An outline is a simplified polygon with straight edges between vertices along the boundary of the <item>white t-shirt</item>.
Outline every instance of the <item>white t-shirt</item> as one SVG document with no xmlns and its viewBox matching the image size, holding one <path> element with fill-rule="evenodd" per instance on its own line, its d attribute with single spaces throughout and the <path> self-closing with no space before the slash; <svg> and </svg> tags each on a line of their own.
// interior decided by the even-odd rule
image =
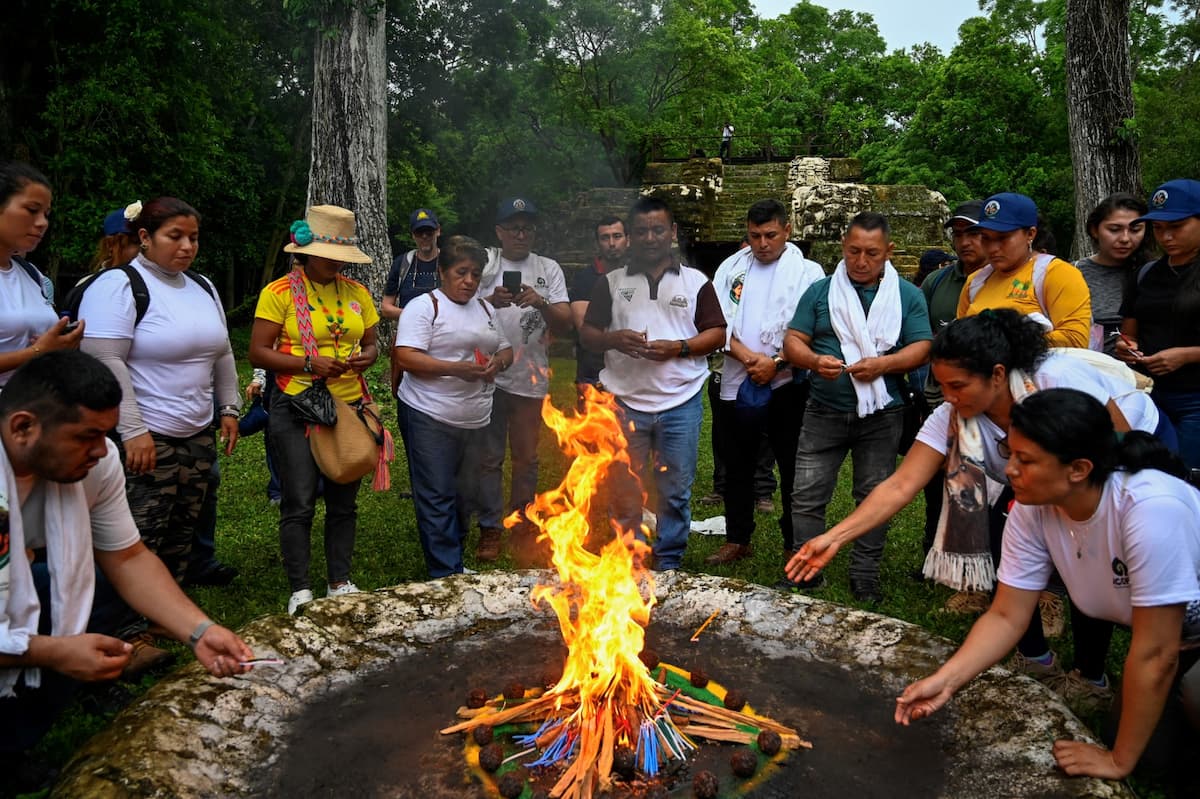
<svg viewBox="0 0 1200 799">
<path fill-rule="evenodd" d="M 754 260 L 750 268 L 742 278 L 741 292 L 737 302 L 740 307 L 737 335 L 740 343 L 751 351 L 772 356 L 778 354 L 761 341 L 762 320 L 770 304 L 772 286 L 775 274 L 775 263 L 767 264 Z M 740 386 L 748 376 L 743 362 L 727 352 L 722 372 L 720 394 L 720 400 L 735 400 Z M 792 369 L 784 369 L 771 382 L 773 389 L 793 380 Z M 735 287 L 738 280 L 734 277 Z"/>
<path fill-rule="evenodd" d="M 548 328 L 541 311 L 535 308 L 511 305 L 495 310 L 501 330 L 514 349 L 514 363 L 509 369 L 497 376 L 495 385 L 512 394 L 540 399 L 549 392 Z M 516 262 L 500 257 L 500 266 L 491 280 L 479 286 L 477 297 L 489 297 L 498 285 L 502 285 L 503 271 L 520 271 L 522 284 L 532 287 L 551 303 L 567 303 L 569 299 L 566 283 L 560 266 L 556 261 L 531 253 L 526 259 Z"/>
<path fill-rule="evenodd" d="M 1038 389 L 1061 387 L 1072 388 L 1085 392 L 1103 404 L 1114 398 L 1133 429 L 1153 433 L 1158 423 L 1158 413 L 1148 395 L 1136 391 L 1132 392 L 1104 373 L 1066 355 L 1051 353 L 1039 366 L 1032 379 Z M 981 428 L 985 471 L 990 478 L 1004 484 L 1009 481 L 1003 473 L 1008 461 L 999 455 L 997 443 L 1008 434 L 983 413 L 977 417 Z M 946 455 L 949 420 L 954 408 L 948 403 L 943 403 L 936 408 L 920 429 L 916 438 L 942 455 Z"/>
<path fill-rule="evenodd" d="M 1066 586 L 1072 602 L 1088 616 L 1130 626 L 1133 608 L 1182 604 L 1189 605 L 1183 637 L 1200 637 L 1200 492 L 1181 481 L 1157 470 L 1146 469 L 1134 474 L 1115 473 L 1107 479 L 1098 508 L 1088 521 L 1074 522 L 1059 507 L 1013 505 L 1006 525 L 998 577 L 1001 582 L 1018 589 L 1041 591 L 1056 568 Z"/>
<path fill-rule="evenodd" d="M 184 274 L 169 275 L 145 265 L 140 256 L 133 263 L 147 284 L 150 300 L 145 317 L 135 326 L 136 308 L 125 272 L 113 268 L 96 279 L 84 294 L 79 310 L 87 338 L 133 340 L 126 364 L 143 421 L 148 430 L 171 437 L 191 437 L 211 426 L 214 411 L 213 376 L 215 362 L 230 348 L 221 301 Z"/>
<path fill-rule="evenodd" d="M 21 266 L 13 260 L 9 269 L 0 271 L 0 352 L 10 352 L 23 349 L 57 322 L 59 318 L 53 307 L 43 294 L 41 285 L 35 283 Z M 0 387 L 6 384 L 14 370 L 0 373 Z"/>
<path fill-rule="evenodd" d="M 474 361 L 476 349 L 486 358 L 511 345 L 496 323 L 497 311 L 484 301 L 473 299 L 462 306 L 451 300 L 439 289 L 415 298 L 407 304 L 398 324 L 396 346 L 411 347 L 441 361 Z M 467 429 L 482 428 L 490 422 L 494 384 L 481 381 L 472 382 L 449 376 L 426 377 L 406 372 L 396 396 L 404 403 L 452 427 Z M 434 295 L 437 302 L 437 314 L 434 318 Z"/>
<path fill-rule="evenodd" d="M 126 495 L 124 468 L 115 444 L 108 440 L 106 453 L 82 481 L 88 505 L 91 524 L 90 534 L 93 548 L 102 551 L 119 551 L 131 546 L 141 539 L 131 514 Z M 45 512 L 45 482 L 37 479 L 27 480 L 18 479 L 25 544 L 29 548 L 44 548 Z M 88 531 L 77 531 L 83 535 Z"/>
</svg>

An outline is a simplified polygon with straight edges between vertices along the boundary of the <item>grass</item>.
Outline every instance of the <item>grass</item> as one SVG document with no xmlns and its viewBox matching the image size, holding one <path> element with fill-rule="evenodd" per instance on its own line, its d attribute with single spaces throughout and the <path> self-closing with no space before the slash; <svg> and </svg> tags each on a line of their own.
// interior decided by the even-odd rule
<svg viewBox="0 0 1200 799">
<path fill-rule="evenodd" d="M 283 613 L 289 593 L 278 548 L 278 511 L 268 503 L 265 491 L 267 476 L 261 435 L 241 440 L 233 457 L 222 458 L 217 545 L 218 557 L 240 569 L 242 576 L 227 588 L 189 588 L 189 595 L 214 618 L 234 628 L 263 615 Z M 427 579 L 411 501 L 396 495 L 409 484 L 403 450 L 397 434 L 397 460 L 392 466 L 393 490 L 375 493 L 365 484 L 359 495 L 359 521 L 352 579 L 364 590 Z M 874 611 L 909 621 L 958 642 L 964 638 L 972 619 L 941 611 L 950 590 L 908 578 L 922 562 L 923 501 L 919 497 L 892 520 L 882 570 L 885 599 Z M 782 577 L 784 558 L 775 516 L 759 513 L 753 540 L 754 556 L 723 567 L 707 567 L 703 560 L 723 543 L 723 537 L 692 535 L 684 561 L 684 570 L 711 573 L 771 586 Z M 112 713 L 98 712 L 85 703 L 75 703 L 33 754 L 53 766 L 63 764 L 78 747 L 106 724 Z M 827 570 L 827 585 L 813 596 L 851 606 L 857 605 L 848 589 L 847 557 L 843 552 Z M 552 487 L 565 469 L 565 460 L 546 431 L 540 445 L 540 489 Z M 707 399 L 694 496 L 701 497 L 711 488 L 712 458 L 708 444 L 710 419 Z M 569 407 L 574 403 L 573 364 L 557 359 L 551 393 L 557 407 Z M 325 579 L 322 541 L 323 510 L 319 504 L 312 539 L 312 585 L 321 586 Z M 852 509 L 848 469 L 844 468 L 826 517 L 833 523 Z M 389 427 L 395 432 L 395 403 L 388 401 L 383 368 L 377 365 L 369 376 L 371 389 L 380 399 Z M 1129 638 L 1119 632 L 1110 653 L 1109 674 L 1119 675 Z M 468 565 L 482 571 L 512 567 L 506 555 L 496 564 L 473 563 L 470 557 L 478 531 L 468 541 Z M 701 519 L 723 512 L 719 506 L 703 506 L 693 501 L 694 517 Z M 247 336 L 245 331 L 234 331 L 235 352 L 245 353 Z M 1070 663 L 1069 636 L 1054 642 L 1057 650 Z M 134 694 L 146 691 L 156 680 L 148 677 L 129 689 Z M 186 647 L 175 646 L 182 663 L 191 659 Z M 243 357 L 239 362 L 246 382 L 249 368 Z"/>
</svg>

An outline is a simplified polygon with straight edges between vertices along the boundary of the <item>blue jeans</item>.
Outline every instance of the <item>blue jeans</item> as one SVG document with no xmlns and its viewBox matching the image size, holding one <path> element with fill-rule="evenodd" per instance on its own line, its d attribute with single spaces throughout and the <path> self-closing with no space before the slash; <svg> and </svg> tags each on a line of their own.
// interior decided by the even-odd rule
<svg viewBox="0 0 1200 799">
<path fill-rule="evenodd" d="M 855 412 L 840 412 L 810 400 L 805 412 L 796 453 L 795 483 L 792 498 L 793 527 L 796 547 L 824 532 L 826 528 L 825 511 L 836 487 L 840 468 L 847 454 L 851 456 L 853 471 L 852 495 L 857 506 L 879 483 L 894 473 L 905 408 L 900 407 L 878 411 L 861 419 Z M 854 542 L 849 571 L 851 580 L 877 581 L 885 543 L 887 523 L 875 528 Z"/>
<path fill-rule="evenodd" d="M 476 444 L 481 431 L 452 427 L 398 400 L 398 419 L 407 457 L 419 537 L 428 571 L 431 577 L 437 578 L 463 572 L 463 545 L 467 528 L 460 523 L 458 475 L 469 447 Z"/>
<path fill-rule="evenodd" d="M 480 527 L 500 527 L 503 519 L 509 512 L 522 509 L 533 500 L 537 485 L 538 467 L 537 450 L 539 434 L 543 426 L 541 419 L 542 399 L 514 395 L 497 388 L 494 392 L 490 424 L 482 429 L 477 451 L 472 453 L 471 471 L 477 476 L 473 499 Z M 511 448 L 511 476 L 510 497 L 506 512 L 503 500 L 503 467 L 506 451 Z"/>
<path fill-rule="evenodd" d="M 655 414 L 634 410 L 618 400 L 633 470 L 643 486 L 650 484 L 646 470 L 652 457 L 652 477 L 657 493 L 657 527 L 653 547 L 656 569 L 679 569 L 687 545 L 691 522 L 690 500 L 697 462 L 697 453 L 703 414 L 702 391 L 697 391 L 692 397 L 676 407 Z M 619 524 L 625 529 L 638 530 L 641 523 L 641 495 L 633 496 L 625 489 L 615 499 Z"/>
<path fill-rule="evenodd" d="M 1178 452 L 1189 469 L 1200 469 L 1200 393 L 1181 391 L 1165 391 L 1157 388 L 1152 391 L 1151 396 L 1161 412 L 1167 416 L 1174 427 L 1178 441 Z"/>
</svg>

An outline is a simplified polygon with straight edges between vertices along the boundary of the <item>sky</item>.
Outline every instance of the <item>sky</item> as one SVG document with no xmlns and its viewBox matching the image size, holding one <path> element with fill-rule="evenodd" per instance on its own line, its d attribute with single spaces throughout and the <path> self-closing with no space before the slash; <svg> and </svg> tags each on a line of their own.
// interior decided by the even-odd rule
<svg viewBox="0 0 1200 799">
<path fill-rule="evenodd" d="M 903 0 L 812 0 L 815 4 L 831 10 L 844 9 L 870 13 L 888 46 L 888 50 L 905 49 L 915 44 L 930 42 L 939 48 L 944 54 L 948 54 L 956 42 L 958 27 L 969 17 L 981 15 L 977 0 L 921 0 L 917 3 Z M 773 18 L 784 14 L 797 4 L 798 0 L 753 0 L 753 5 L 761 18 Z"/>
</svg>

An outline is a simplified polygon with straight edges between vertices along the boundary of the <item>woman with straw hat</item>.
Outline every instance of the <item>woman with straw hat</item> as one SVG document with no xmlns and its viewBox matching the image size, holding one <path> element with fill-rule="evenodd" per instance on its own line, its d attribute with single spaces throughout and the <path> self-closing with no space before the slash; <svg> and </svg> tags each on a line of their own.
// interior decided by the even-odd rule
<svg viewBox="0 0 1200 799">
<path fill-rule="evenodd" d="M 280 544 L 292 593 L 288 603 L 289 614 L 313 599 L 309 573 L 311 532 L 320 473 L 310 449 L 304 422 L 295 412 L 295 398 L 313 385 L 314 379 L 323 379 L 332 396 L 353 405 L 364 398 L 362 374 L 377 358 L 376 327 L 380 317 L 366 287 L 340 274 L 346 263 L 371 263 L 371 258 L 357 247 L 354 213 L 334 205 L 310 206 L 305 219 L 292 223 L 291 241 L 283 250 L 294 254 L 294 270 L 261 290 L 252 329 L 249 356 L 252 363 L 273 373 L 278 390 L 273 396 L 268 424 L 272 460 L 289 468 L 280 471 Z M 360 481 L 340 483 L 324 479 L 327 597 L 358 592 L 350 577 L 357 518 L 356 498 Z"/>
</svg>

